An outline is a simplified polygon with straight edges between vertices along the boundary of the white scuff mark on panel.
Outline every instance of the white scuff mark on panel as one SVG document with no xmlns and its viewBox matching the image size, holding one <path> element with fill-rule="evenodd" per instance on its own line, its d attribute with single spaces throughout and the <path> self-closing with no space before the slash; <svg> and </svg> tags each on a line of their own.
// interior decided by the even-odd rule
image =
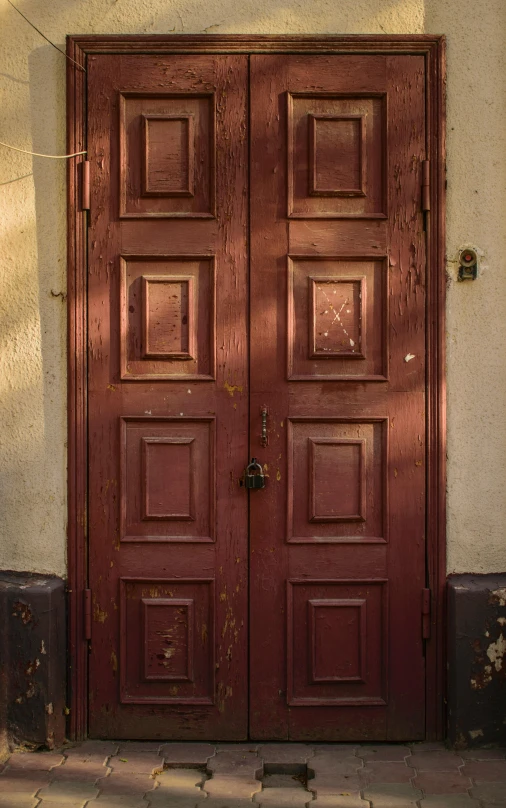
<svg viewBox="0 0 506 808">
<path fill-rule="evenodd" d="M 404 361 L 407 363 L 411 361 L 411 360 L 415 358 L 415 355 L 410 353 L 409 353 L 404 357 Z"/>
<path fill-rule="evenodd" d="M 503 667 L 504 657 L 506 653 L 506 639 L 501 633 L 498 640 L 490 645 L 487 650 L 487 655 L 490 661 L 495 667 L 496 671 L 500 671 Z"/>
</svg>

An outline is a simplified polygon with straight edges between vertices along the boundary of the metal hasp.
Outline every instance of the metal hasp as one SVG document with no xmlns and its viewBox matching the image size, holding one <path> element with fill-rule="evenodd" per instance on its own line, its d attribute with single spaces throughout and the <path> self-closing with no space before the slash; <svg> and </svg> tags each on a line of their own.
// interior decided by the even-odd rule
<svg viewBox="0 0 506 808">
<path fill-rule="evenodd" d="M 253 457 L 249 465 L 246 467 L 244 475 L 244 484 L 247 489 L 261 489 L 265 487 L 265 478 L 261 464 Z"/>
</svg>

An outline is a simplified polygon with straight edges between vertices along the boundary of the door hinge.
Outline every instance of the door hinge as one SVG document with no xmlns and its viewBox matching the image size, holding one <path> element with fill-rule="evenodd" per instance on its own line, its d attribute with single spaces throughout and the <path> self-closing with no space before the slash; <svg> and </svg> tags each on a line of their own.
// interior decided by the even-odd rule
<svg viewBox="0 0 506 808">
<path fill-rule="evenodd" d="M 431 589 L 422 589 L 422 639 L 429 639 L 431 634 Z"/>
<path fill-rule="evenodd" d="M 81 177 L 82 181 L 82 187 L 81 185 L 82 195 L 81 202 L 82 206 L 82 210 L 90 210 L 90 161 L 83 161 L 81 165 L 82 165 L 82 173 Z"/>
<path fill-rule="evenodd" d="M 85 589 L 83 594 L 84 596 L 84 620 L 85 640 L 91 640 L 92 614 L 92 594 L 91 589 Z"/>
<path fill-rule="evenodd" d="M 422 212 L 430 211 L 430 160 L 422 160 Z"/>
</svg>

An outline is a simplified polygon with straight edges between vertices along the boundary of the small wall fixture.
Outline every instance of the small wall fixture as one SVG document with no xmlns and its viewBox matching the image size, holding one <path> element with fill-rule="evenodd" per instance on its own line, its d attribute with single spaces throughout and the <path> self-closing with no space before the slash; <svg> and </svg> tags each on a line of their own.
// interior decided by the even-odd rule
<svg viewBox="0 0 506 808">
<path fill-rule="evenodd" d="M 472 249 L 468 249 L 466 248 L 461 251 L 459 255 L 459 264 L 458 277 L 459 281 L 470 280 L 474 280 L 477 278 L 478 270 L 478 257 L 476 252 Z"/>
</svg>

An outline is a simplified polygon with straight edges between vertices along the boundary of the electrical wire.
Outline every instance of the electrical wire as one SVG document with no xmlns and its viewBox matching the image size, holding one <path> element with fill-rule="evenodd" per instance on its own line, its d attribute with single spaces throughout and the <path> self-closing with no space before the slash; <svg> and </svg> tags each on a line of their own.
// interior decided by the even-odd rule
<svg viewBox="0 0 506 808">
<path fill-rule="evenodd" d="M 20 15 L 31 27 L 51 45 L 59 52 L 76 65 L 80 69 L 84 72 L 86 72 L 85 68 L 69 56 L 62 50 L 56 45 L 46 36 L 21 12 L 19 8 L 10 1 L 12 0 L 6 0 Z"/>
<path fill-rule="evenodd" d="M 87 154 L 86 150 L 75 153 L 71 154 L 59 155 L 51 155 L 47 154 L 37 153 L 19 148 L 11 145 L 4 142 L 0 141 L 0 145 L 10 149 L 30 155 L 34 156 L 43 157 L 54 159 L 65 159 Z"/>
</svg>

